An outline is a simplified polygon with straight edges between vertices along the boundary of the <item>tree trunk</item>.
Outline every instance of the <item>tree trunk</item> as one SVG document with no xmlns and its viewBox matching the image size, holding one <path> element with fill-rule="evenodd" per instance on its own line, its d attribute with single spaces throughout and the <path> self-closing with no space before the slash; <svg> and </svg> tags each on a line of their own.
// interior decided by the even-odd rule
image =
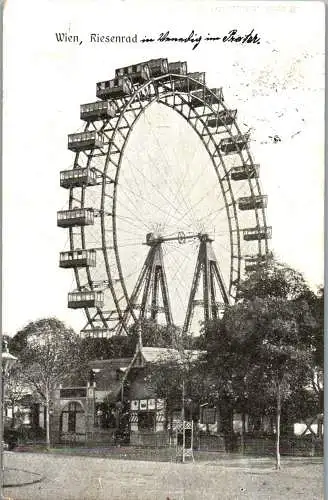
<svg viewBox="0 0 328 500">
<path fill-rule="evenodd" d="M 15 426 L 15 402 L 11 402 L 12 415 L 11 424 L 11 428 L 14 428 Z"/>
<path fill-rule="evenodd" d="M 50 392 L 46 391 L 46 448 L 49 449 L 50 449 L 51 444 L 50 441 L 50 420 L 49 416 L 50 416 L 49 408 L 50 406 L 49 393 Z"/>
<path fill-rule="evenodd" d="M 241 435 L 241 453 L 244 454 L 245 450 L 245 439 L 246 421 L 245 413 L 246 412 L 242 411 L 242 418 Z"/>
<path fill-rule="evenodd" d="M 281 408 L 281 390 L 280 383 L 281 382 L 277 381 L 277 406 L 276 427 L 276 470 L 280 470 L 281 466 L 280 459 L 280 428 Z"/>
</svg>

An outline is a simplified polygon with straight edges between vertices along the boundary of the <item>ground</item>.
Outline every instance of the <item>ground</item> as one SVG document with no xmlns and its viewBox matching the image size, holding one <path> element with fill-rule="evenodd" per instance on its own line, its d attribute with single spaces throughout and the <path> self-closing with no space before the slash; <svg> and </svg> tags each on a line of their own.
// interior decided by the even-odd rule
<svg viewBox="0 0 328 500">
<path fill-rule="evenodd" d="M 193 463 L 158 462 L 154 461 L 132 460 L 91 456 L 77 456 L 54 453 L 33 453 L 5 452 L 5 467 L 13 474 L 17 471 L 29 471 L 42 475 L 42 481 L 18 487 L 5 488 L 4 493 L 6 498 L 17 500 L 109 500 L 202 500 L 241 500 L 245 499 L 262 500 L 294 499 L 315 500 L 323 500 L 323 470 L 322 459 L 314 458 L 285 458 L 282 462 L 282 470 L 278 472 L 274 470 L 274 461 L 270 458 L 220 457 L 210 460 L 197 460 Z"/>
</svg>

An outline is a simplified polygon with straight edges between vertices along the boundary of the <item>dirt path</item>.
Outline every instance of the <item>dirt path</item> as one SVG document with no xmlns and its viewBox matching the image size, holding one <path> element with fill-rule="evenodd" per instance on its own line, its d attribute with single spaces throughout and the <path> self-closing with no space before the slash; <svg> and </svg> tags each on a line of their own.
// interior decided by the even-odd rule
<svg viewBox="0 0 328 500">
<path fill-rule="evenodd" d="M 225 460 L 182 464 L 159 462 L 119 460 L 104 458 L 68 456 L 30 453 L 6 453 L 5 458 L 5 467 L 32 471 L 40 474 L 45 478 L 39 483 L 13 488 L 5 488 L 5 496 L 15 500 L 108 500 L 168 500 L 240 500 L 244 499 L 263 500 L 299 499 L 310 500 L 323 500 L 323 465 L 317 460 L 286 460 L 283 471 L 276 472 L 268 461 L 244 461 Z"/>
</svg>

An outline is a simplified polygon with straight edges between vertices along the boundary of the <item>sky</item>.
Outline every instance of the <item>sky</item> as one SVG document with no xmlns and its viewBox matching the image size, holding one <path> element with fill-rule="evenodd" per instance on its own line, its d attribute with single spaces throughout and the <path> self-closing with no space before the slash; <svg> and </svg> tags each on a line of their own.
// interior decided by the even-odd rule
<svg viewBox="0 0 328 500">
<path fill-rule="evenodd" d="M 95 82 L 112 78 L 115 68 L 158 57 L 187 61 L 190 71 L 205 71 L 208 87 L 223 86 L 226 103 L 238 110 L 238 121 L 245 130 L 251 129 L 251 150 L 256 162 L 261 165 L 261 183 L 263 193 L 268 195 L 268 223 L 274 228 L 271 246 L 277 257 L 302 272 L 312 287 L 323 284 L 324 85 L 324 4 L 320 2 L 251 2 L 189 1 L 186 9 L 186 2 L 175 0 L 157 4 L 149 1 L 85 0 L 80 2 L 55 0 L 9 0 L 4 9 L 3 199 L 3 333 L 13 335 L 30 321 L 49 316 L 56 316 L 79 331 L 85 323 L 82 313 L 67 309 L 67 293 L 75 288 L 72 272 L 58 268 L 59 251 L 67 249 L 67 232 L 56 226 L 56 212 L 68 206 L 68 192 L 59 187 L 59 171 L 70 168 L 74 157 L 67 149 L 67 134 L 81 130 L 82 123 L 79 118 L 79 104 L 95 101 Z M 254 30 L 260 38 L 260 44 L 205 42 L 204 36 L 223 36 L 233 29 L 244 35 Z M 192 43 L 140 43 L 143 37 L 155 37 L 169 30 L 172 36 L 187 37 L 192 30 L 203 38 L 195 50 Z M 137 35 L 138 43 L 90 43 L 90 33 L 109 35 Z M 57 42 L 55 32 L 78 35 L 81 44 Z M 139 148 L 131 138 L 130 159 Z M 178 151 L 178 158 L 186 157 L 188 148 Z M 279 135 L 280 142 L 273 142 L 274 135 Z M 177 125 L 173 117 L 172 130 Z"/>
</svg>

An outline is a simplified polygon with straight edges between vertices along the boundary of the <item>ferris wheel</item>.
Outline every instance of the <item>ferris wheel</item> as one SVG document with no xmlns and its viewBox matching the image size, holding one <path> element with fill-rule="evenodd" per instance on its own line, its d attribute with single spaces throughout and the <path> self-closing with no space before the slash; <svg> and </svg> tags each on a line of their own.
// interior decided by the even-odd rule
<svg viewBox="0 0 328 500">
<path fill-rule="evenodd" d="M 57 213 L 57 225 L 69 230 L 69 249 L 60 253 L 59 267 L 74 269 L 76 288 L 68 293 L 68 308 L 84 309 L 87 322 L 81 334 L 94 337 L 107 337 L 126 334 L 131 323 L 143 318 L 181 326 L 186 333 L 195 331 L 200 320 L 217 318 L 225 306 L 235 300 L 239 282 L 244 272 L 256 269 L 268 258 L 271 228 L 266 221 L 267 196 L 262 195 L 259 180 L 259 165 L 254 162 L 249 147 L 249 133 L 242 132 L 237 123 L 237 110 L 229 108 L 225 102 L 222 88 L 207 88 L 203 72 L 187 73 L 187 62 L 169 62 L 165 59 L 157 59 L 117 69 L 114 78 L 96 84 L 97 101 L 81 105 L 80 117 L 85 123 L 81 132 L 68 135 L 68 149 L 76 154 L 71 168 L 60 173 L 60 185 L 69 191 L 69 207 Z"/>
</svg>

